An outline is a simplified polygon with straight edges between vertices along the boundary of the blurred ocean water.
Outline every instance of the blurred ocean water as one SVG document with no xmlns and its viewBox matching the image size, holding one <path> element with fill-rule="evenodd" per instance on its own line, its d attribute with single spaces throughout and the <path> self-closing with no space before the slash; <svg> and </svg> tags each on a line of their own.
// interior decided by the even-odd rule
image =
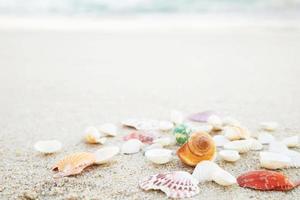
<svg viewBox="0 0 300 200">
<path fill-rule="evenodd" d="M 127 14 L 137 14 L 158 13 L 162 14 L 167 13 L 188 13 L 192 14 L 205 13 L 272 13 L 277 14 L 296 13 L 300 13 L 300 0 L 0 0 L 0 15 L 79 15 L 104 15 Z"/>
</svg>

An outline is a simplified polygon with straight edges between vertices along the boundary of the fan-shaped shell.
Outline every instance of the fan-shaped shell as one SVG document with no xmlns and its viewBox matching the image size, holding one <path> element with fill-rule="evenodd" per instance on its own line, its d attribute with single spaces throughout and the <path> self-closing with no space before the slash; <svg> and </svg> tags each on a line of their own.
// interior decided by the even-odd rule
<svg viewBox="0 0 300 200">
<path fill-rule="evenodd" d="M 91 153 L 83 152 L 79 152 L 81 153 L 75 153 L 67 156 L 61 160 L 53 166 L 52 170 L 58 170 L 58 173 L 53 177 L 61 177 L 73 175 L 81 173 L 83 169 L 95 163 L 96 159 L 96 158 L 95 154 Z"/>
<path fill-rule="evenodd" d="M 61 150 L 62 146 L 61 142 L 57 140 L 41 140 L 43 141 L 39 141 L 34 144 L 34 148 L 35 150 L 45 154 L 49 154 L 57 152 Z"/>
<path fill-rule="evenodd" d="M 94 152 L 94 153 L 96 157 L 95 163 L 98 164 L 103 164 L 108 162 L 116 155 L 120 152 L 120 148 L 117 146 L 105 146 L 107 147 L 102 147 L 102 148 Z"/>
<path fill-rule="evenodd" d="M 222 159 L 229 162 L 234 162 L 240 159 L 240 155 L 239 155 L 238 151 L 232 150 L 221 150 L 219 153 L 221 159 Z"/>
<path fill-rule="evenodd" d="M 190 166 L 196 166 L 200 161 L 207 160 L 213 160 L 215 157 L 216 151 L 216 147 L 214 142 L 211 136 L 208 134 L 204 132 L 196 132 L 198 133 L 193 133 L 187 142 L 178 149 L 177 154 L 181 161 L 186 164 Z"/>
<path fill-rule="evenodd" d="M 176 172 L 171 172 L 163 173 L 152 175 L 146 178 L 139 182 L 139 186 L 144 190 L 160 190 L 166 194 L 169 198 L 188 198 L 194 196 L 199 193 L 199 187 L 197 186 L 198 182 L 192 175 L 187 172 L 181 171 L 174 171 Z"/>
<path fill-rule="evenodd" d="M 290 165 L 291 159 L 283 154 L 268 152 L 260 152 L 260 163 L 261 167 L 263 167 L 269 169 L 279 169 L 288 167 Z"/>
<path fill-rule="evenodd" d="M 122 155 L 123 154 L 133 154 L 139 152 L 142 146 L 142 142 L 140 140 L 136 139 L 131 139 L 129 140 L 124 143 L 123 144 L 121 148 Z"/>
<path fill-rule="evenodd" d="M 103 133 L 108 136 L 116 136 L 118 133 L 117 126 L 111 123 L 104 123 L 106 124 L 102 124 L 99 129 L 99 131 Z"/>
<path fill-rule="evenodd" d="M 222 147 L 227 143 L 231 141 L 229 140 L 224 136 L 222 135 L 216 135 L 212 137 L 214 138 L 213 139 L 217 147 Z"/>
<path fill-rule="evenodd" d="M 209 161 L 205 160 L 197 164 L 192 174 L 196 179 L 200 182 L 212 181 L 213 179 L 213 173 L 220 168 L 217 164 L 211 161 Z"/>
<path fill-rule="evenodd" d="M 215 171 L 212 176 L 214 182 L 215 182 L 220 185 L 225 186 L 227 186 L 232 185 L 237 183 L 236 179 L 233 175 L 226 171 L 222 169 L 219 169 Z"/>
<path fill-rule="evenodd" d="M 158 164 L 164 164 L 170 162 L 172 159 L 172 151 L 167 149 L 157 148 L 159 149 L 152 149 L 145 152 L 145 157 L 152 162 Z"/>
<path fill-rule="evenodd" d="M 252 146 L 252 140 L 248 139 L 246 140 L 240 140 L 232 141 L 228 143 L 227 142 L 224 146 L 225 149 L 231 150 L 235 150 L 239 152 L 240 153 L 244 153 L 250 151 Z"/>
<path fill-rule="evenodd" d="M 300 142 L 299 141 L 299 136 L 290 136 L 292 137 L 288 137 L 282 140 L 282 143 L 286 145 L 288 147 L 295 147 L 299 146 Z"/>
</svg>

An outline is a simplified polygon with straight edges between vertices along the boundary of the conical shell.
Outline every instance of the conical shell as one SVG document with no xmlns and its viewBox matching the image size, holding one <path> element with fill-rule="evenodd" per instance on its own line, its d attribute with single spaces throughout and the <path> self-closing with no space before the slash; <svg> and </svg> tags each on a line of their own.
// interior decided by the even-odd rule
<svg viewBox="0 0 300 200">
<path fill-rule="evenodd" d="M 260 163 L 261 167 L 263 167 L 269 169 L 279 169 L 286 168 L 290 165 L 291 161 L 291 159 L 283 154 L 268 152 L 260 152 Z"/>
<path fill-rule="evenodd" d="M 207 121 L 209 125 L 210 124 L 213 128 L 213 130 L 218 131 L 222 130 L 223 126 L 223 123 L 221 118 L 216 115 L 211 115 L 208 119 Z"/>
<path fill-rule="evenodd" d="M 282 140 L 282 143 L 286 145 L 288 147 L 295 147 L 299 146 L 300 142 L 299 141 L 299 136 L 291 136 L 293 137 L 288 137 Z"/>
<path fill-rule="evenodd" d="M 181 161 L 186 164 L 190 166 L 196 166 L 200 161 L 207 160 L 212 160 L 215 158 L 216 152 L 216 147 L 212 138 L 210 135 L 204 132 L 196 132 L 198 133 L 193 133 L 187 142 L 178 149 L 177 154 Z"/>
<path fill-rule="evenodd" d="M 138 153 L 140 150 L 142 146 L 143 145 L 141 141 L 137 139 L 131 139 L 129 140 L 124 143 L 123 144 L 121 148 L 122 155 L 123 154 L 131 154 Z"/>
<path fill-rule="evenodd" d="M 90 144 L 95 144 L 99 143 L 101 144 L 105 143 L 106 139 L 99 139 L 104 136 L 99 132 L 97 128 L 93 127 L 89 127 L 85 129 L 84 134 L 85 141 Z"/>
<path fill-rule="evenodd" d="M 222 135 L 216 135 L 212 137 L 214 138 L 213 139 L 217 147 L 222 147 L 227 143 L 231 141 L 229 140 L 224 136 Z"/>
<path fill-rule="evenodd" d="M 215 163 L 214 162 L 205 160 L 197 164 L 192 174 L 201 184 L 201 182 L 212 181 L 213 179 L 213 173 L 217 170 L 221 168 Z"/>
<path fill-rule="evenodd" d="M 108 162 L 111 161 L 112 158 L 120 152 L 120 148 L 116 146 L 105 146 L 107 147 L 102 147 L 102 148 L 94 152 L 94 153 L 96 157 L 95 163 L 98 164 L 103 164 Z"/>
<path fill-rule="evenodd" d="M 160 190 L 166 194 L 168 198 L 188 198 L 194 196 L 199 193 L 199 187 L 197 186 L 198 182 L 192 175 L 187 172 L 181 171 L 174 171 L 176 172 L 172 172 L 162 173 L 158 174 L 147 177 L 141 181 L 139 182 L 139 186 L 144 190 Z"/>
<path fill-rule="evenodd" d="M 81 173 L 83 169 L 95 163 L 96 159 L 96 157 L 93 153 L 81 152 L 79 153 L 75 153 L 65 157 L 53 166 L 52 170 L 58 170 L 58 173 L 53 177 L 61 177 L 73 175 Z"/>
<path fill-rule="evenodd" d="M 237 183 L 237 181 L 235 177 L 233 175 L 226 171 L 222 169 L 219 169 L 215 171 L 212 176 L 214 182 L 215 182 L 220 185 L 225 186 L 227 186 L 232 185 Z"/>
<path fill-rule="evenodd" d="M 44 141 L 39 141 L 34 144 L 34 148 L 35 150 L 45 154 L 51 154 L 57 152 L 61 150 L 62 146 L 61 142 L 57 140 L 42 140 Z"/>
<path fill-rule="evenodd" d="M 111 123 L 104 123 L 106 124 L 102 124 L 99 129 L 99 131 L 106 135 L 107 136 L 116 136 L 118 133 L 117 126 Z"/>
<path fill-rule="evenodd" d="M 239 155 L 238 151 L 232 150 L 221 150 L 219 153 L 221 159 L 229 162 L 234 162 L 240 159 L 240 155 Z"/>
<path fill-rule="evenodd" d="M 263 130 L 268 131 L 275 131 L 278 127 L 279 126 L 277 122 L 264 122 L 260 124 L 260 128 Z"/>
<path fill-rule="evenodd" d="M 152 162 L 158 164 L 164 164 L 170 162 L 172 159 L 172 151 L 167 149 L 157 148 L 159 149 L 152 149 L 145 152 L 145 157 Z"/>
<path fill-rule="evenodd" d="M 262 132 L 260 133 L 259 133 L 258 137 L 258 141 L 262 144 L 269 144 L 275 140 L 274 136 L 266 132 Z"/>
<path fill-rule="evenodd" d="M 235 150 L 239 152 L 240 153 L 244 153 L 250 151 L 252 146 L 252 140 L 248 139 L 246 140 L 240 140 L 232 141 L 224 145 L 224 148 L 230 150 Z"/>
</svg>

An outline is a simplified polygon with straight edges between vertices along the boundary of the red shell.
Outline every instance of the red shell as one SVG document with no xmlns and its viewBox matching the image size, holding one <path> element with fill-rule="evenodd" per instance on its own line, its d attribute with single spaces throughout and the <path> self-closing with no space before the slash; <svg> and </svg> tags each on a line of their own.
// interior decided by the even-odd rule
<svg viewBox="0 0 300 200">
<path fill-rule="evenodd" d="M 123 140 L 126 141 L 132 139 L 137 139 L 141 141 L 142 143 L 151 144 L 153 143 L 154 137 L 154 136 L 150 134 L 137 131 L 133 132 L 130 134 L 123 137 Z"/>
<path fill-rule="evenodd" d="M 288 178 L 286 177 L 281 173 L 273 171 L 265 170 L 255 170 L 257 171 L 253 171 L 247 172 L 239 176 L 237 179 L 239 186 L 244 187 L 250 188 L 258 190 L 269 190 L 286 191 L 290 190 L 299 185 L 295 184 L 288 180 Z"/>
</svg>

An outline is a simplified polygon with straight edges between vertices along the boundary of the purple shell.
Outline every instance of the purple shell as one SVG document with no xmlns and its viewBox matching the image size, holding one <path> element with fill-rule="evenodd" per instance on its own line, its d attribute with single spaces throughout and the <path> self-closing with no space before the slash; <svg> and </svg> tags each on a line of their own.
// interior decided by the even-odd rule
<svg viewBox="0 0 300 200">
<path fill-rule="evenodd" d="M 197 113 L 196 113 L 189 115 L 188 119 L 192 121 L 199 122 L 207 122 L 208 118 L 213 115 L 217 115 L 218 114 L 214 111 L 208 110 L 209 111 L 205 111 Z"/>
</svg>

